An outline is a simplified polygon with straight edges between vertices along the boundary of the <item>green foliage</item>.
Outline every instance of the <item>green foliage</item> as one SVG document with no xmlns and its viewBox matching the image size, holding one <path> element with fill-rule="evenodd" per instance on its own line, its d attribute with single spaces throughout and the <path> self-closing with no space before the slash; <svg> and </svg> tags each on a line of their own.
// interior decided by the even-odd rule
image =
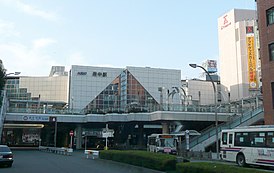
<svg viewBox="0 0 274 173">
<path fill-rule="evenodd" d="M 100 151 L 100 158 L 103 159 L 111 160 L 125 163 L 148 168 L 162 171 L 171 170 L 175 170 L 176 168 L 176 156 L 172 155 L 165 154 L 153 153 L 145 151 L 127 150 L 128 151 L 110 150 L 103 150 L 105 151 Z"/>
<path fill-rule="evenodd" d="M 224 164 L 220 163 L 206 162 L 190 162 L 188 163 L 178 163 L 176 166 L 176 172 L 179 173 L 220 173 L 251 173 L 249 172 L 256 173 L 265 173 L 265 171 L 263 170 L 256 170 L 249 168 L 244 168 L 232 165 Z"/>
<path fill-rule="evenodd" d="M 6 70 L 5 70 L 1 60 L 0 61 L 0 89 L 1 91 L 4 87 L 5 83 L 5 78 Z"/>
</svg>

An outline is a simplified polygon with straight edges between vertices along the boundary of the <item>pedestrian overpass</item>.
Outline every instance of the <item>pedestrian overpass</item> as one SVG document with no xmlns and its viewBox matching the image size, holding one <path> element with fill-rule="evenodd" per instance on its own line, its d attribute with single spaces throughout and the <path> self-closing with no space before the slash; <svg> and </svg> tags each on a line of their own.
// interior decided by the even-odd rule
<svg viewBox="0 0 274 173">
<path fill-rule="evenodd" d="M 11 125 L 12 122 L 16 127 L 16 124 L 46 123 L 52 121 L 52 117 L 59 123 L 75 123 L 79 126 L 91 123 L 99 123 L 103 124 L 112 123 L 126 123 L 133 122 L 139 124 L 154 123 L 162 125 L 163 133 L 167 129 L 170 123 L 179 122 L 183 123 L 184 122 L 190 124 L 189 130 L 196 130 L 191 128 L 191 123 L 197 122 L 199 123 L 208 122 L 212 124 L 216 121 L 215 116 L 215 105 L 201 106 L 198 105 L 181 108 L 177 108 L 174 106 L 168 111 L 140 112 L 142 113 L 126 113 L 122 114 L 118 113 L 100 114 L 76 114 L 72 112 L 64 110 L 56 110 L 44 111 L 29 108 L 19 109 L 9 108 L 7 99 L 4 96 L 0 114 L 1 119 L 0 126 L 0 130 L 2 131 L 5 123 Z M 233 102 L 218 105 L 216 111 L 219 125 L 218 130 L 218 134 L 222 129 L 231 128 L 243 125 L 250 125 L 263 119 L 263 110 L 260 103 L 257 98 L 248 98 L 233 103 Z M 204 130 L 200 131 L 201 136 L 195 137 L 190 140 L 190 149 L 193 150 L 203 151 L 208 146 L 214 144 L 216 137 L 215 125 Z M 182 124 L 174 123 L 179 126 Z"/>
</svg>

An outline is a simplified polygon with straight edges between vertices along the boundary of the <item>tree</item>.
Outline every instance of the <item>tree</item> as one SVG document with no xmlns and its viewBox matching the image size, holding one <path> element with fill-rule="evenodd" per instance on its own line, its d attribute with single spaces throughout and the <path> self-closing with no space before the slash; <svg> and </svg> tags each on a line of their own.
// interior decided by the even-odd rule
<svg viewBox="0 0 274 173">
<path fill-rule="evenodd" d="M 6 69 L 4 67 L 2 60 L 0 60 L 0 90 L 3 90 L 5 83 L 5 79 L 6 81 L 5 77 L 6 73 Z"/>
</svg>

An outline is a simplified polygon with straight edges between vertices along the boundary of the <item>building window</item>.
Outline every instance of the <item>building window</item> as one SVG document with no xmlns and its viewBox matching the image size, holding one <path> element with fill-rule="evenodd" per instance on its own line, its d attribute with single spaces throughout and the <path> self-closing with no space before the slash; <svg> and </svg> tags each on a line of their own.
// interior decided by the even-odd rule
<svg viewBox="0 0 274 173">
<path fill-rule="evenodd" d="M 272 44 L 269 44 L 269 57 L 270 61 L 274 61 L 274 43 L 270 43 Z"/>
<path fill-rule="evenodd" d="M 272 93 L 271 92 L 272 95 L 272 107 L 274 110 L 274 82 L 271 83 L 271 87 Z"/>
<path fill-rule="evenodd" d="M 270 25 L 274 23 L 274 7 L 271 8 L 266 11 L 267 17 L 267 25 Z"/>
</svg>

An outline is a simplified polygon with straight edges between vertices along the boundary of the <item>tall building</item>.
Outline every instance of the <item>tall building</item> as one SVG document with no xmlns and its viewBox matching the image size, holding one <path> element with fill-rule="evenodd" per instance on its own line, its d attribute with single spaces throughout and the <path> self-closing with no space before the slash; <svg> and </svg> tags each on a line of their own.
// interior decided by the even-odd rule
<svg viewBox="0 0 274 173">
<path fill-rule="evenodd" d="M 274 1 L 272 0 L 257 0 L 258 23 L 259 32 L 260 46 L 260 50 L 259 48 L 262 70 L 262 80 L 263 86 L 262 84 L 264 111 L 264 116 L 265 124 L 274 124 L 274 68 Z"/>
<path fill-rule="evenodd" d="M 243 98 L 258 94 L 260 85 L 260 63 L 257 57 L 257 48 L 258 44 L 256 30 L 257 32 L 256 17 L 256 11 L 252 10 L 234 9 L 224 14 L 218 18 L 219 53 L 220 77 L 222 94 L 226 100 L 239 100 Z"/>
</svg>

